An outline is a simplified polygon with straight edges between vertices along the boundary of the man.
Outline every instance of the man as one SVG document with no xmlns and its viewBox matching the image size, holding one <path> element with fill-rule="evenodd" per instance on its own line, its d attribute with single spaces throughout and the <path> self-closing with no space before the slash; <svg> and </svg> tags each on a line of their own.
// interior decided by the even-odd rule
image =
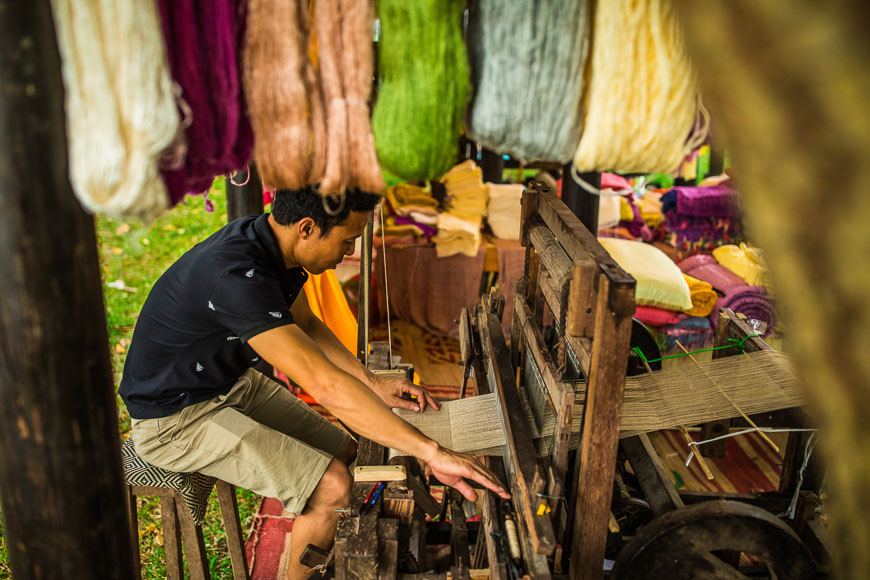
<svg viewBox="0 0 870 580">
<path fill-rule="evenodd" d="M 507 498 L 506 491 L 476 459 L 444 449 L 389 411 L 392 406 L 421 411 L 439 405 L 422 389 L 405 380 L 381 380 L 364 367 L 311 311 L 301 289 L 309 272 L 318 274 L 334 267 L 352 251 L 380 197 L 360 192 L 347 192 L 343 210 L 335 217 L 324 210 L 322 197 L 310 190 L 276 192 L 271 214 L 235 220 L 183 255 L 156 281 L 141 312 L 128 353 L 119 392 L 132 416 L 132 436 L 139 455 L 154 465 L 178 472 L 201 472 L 281 501 L 287 511 L 298 514 L 292 531 L 289 578 L 305 578 L 311 571 L 298 563 L 302 550 L 310 543 L 328 549 L 333 543 L 338 509 L 348 506 L 352 480 L 347 467 L 355 455 L 357 445 L 346 432 L 330 424 L 282 387 L 250 368 L 262 358 L 293 379 L 354 432 L 422 459 L 438 479 L 473 500 L 476 495 L 464 478 L 473 480 Z M 402 399 L 403 393 L 416 398 L 415 402 Z"/>
</svg>

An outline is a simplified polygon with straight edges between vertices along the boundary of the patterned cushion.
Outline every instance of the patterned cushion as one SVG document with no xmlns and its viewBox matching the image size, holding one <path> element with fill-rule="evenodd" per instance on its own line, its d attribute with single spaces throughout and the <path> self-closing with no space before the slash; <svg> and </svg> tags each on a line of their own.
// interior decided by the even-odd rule
<svg viewBox="0 0 870 580">
<path fill-rule="evenodd" d="M 122 464 L 125 482 L 129 485 L 141 486 L 162 487 L 173 489 L 181 493 L 196 525 L 201 525 L 206 512 L 208 499 L 214 486 L 216 479 L 196 472 L 192 473 L 176 473 L 149 464 L 136 453 L 132 439 L 128 439 L 121 447 Z"/>
</svg>

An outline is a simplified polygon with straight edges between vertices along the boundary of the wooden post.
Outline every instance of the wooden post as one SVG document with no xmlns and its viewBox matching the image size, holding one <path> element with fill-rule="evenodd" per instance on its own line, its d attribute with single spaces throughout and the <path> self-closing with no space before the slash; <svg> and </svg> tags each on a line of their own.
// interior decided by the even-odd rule
<svg viewBox="0 0 870 580">
<path fill-rule="evenodd" d="M 126 493 L 122 477 L 118 425 L 93 218 L 85 213 L 73 195 L 68 175 L 62 80 L 49 0 L 0 0 L 0 199 L 0 356 L 0 497 L 12 576 L 18 580 L 37 578 L 133 578 L 134 568 Z"/>
<path fill-rule="evenodd" d="M 571 171 L 571 162 L 563 167 L 562 177 L 561 196 L 562 200 L 580 220 L 591 233 L 596 234 L 598 230 L 599 216 L 599 196 L 591 194 L 578 184 Z M 601 182 L 601 174 L 596 172 L 579 174 L 582 178 L 596 188 L 600 188 Z"/>
<path fill-rule="evenodd" d="M 235 173 L 232 178 L 225 178 L 227 201 L 227 222 L 232 221 L 237 218 L 249 215 L 260 215 L 264 211 L 262 183 L 255 164 L 251 162 L 247 168 Z"/>
</svg>

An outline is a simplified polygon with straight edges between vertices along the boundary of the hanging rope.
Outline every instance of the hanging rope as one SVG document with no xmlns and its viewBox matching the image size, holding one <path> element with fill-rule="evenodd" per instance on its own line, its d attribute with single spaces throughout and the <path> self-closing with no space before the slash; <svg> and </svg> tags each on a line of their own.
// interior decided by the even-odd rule
<svg viewBox="0 0 870 580">
<path fill-rule="evenodd" d="M 684 157 L 705 139 L 707 128 L 700 111 L 699 87 L 696 75 L 685 49 L 682 34 L 669 0 L 610 0 L 596 3 L 583 132 L 573 160 L 575 171 L 676 172 Z"/>
<path fill-rule="evenodd" d="M 530 0 L 482 0 L 476 3 L 476 17 L 471 18 L 468 29 L 469 52 L 475 85 L 475 95 L 468 117 L 470 136 L 479 143 L 495 151 L 508 153 L 521 160 L 555 160 L 565 163 L 572 158 L 581 134 L 583 77 L 589 37 L 589 2 L 585 0 L 556 0 L 545 2 Z"/>
<path fill-rule="evenodd" d="M 462 20 L 465 4 L 464 0 L 380 0 L 378 7 L 382 33 L 379 43 L 379 72 L 380 90 L 374 110 L 373 125 L 378 157 L 386 170 L 407 180 L 437 179 L 456 163 L 460 123 L 470 90 L 469 71 L 462 35 Z"/>
<path fill-rule="evenodd" d="M 154 0 L 144 0 L 128 4 L 93 0 L 51 0 L 64 84 L 70 178 L 77 198 L 87 210 L 120 217 L 133 217 L 148 220 L 155 218 L 169 205 L 167 191 L 157 172 L 161 153 L 175 140 L 180 122 Z"/>
</svg>

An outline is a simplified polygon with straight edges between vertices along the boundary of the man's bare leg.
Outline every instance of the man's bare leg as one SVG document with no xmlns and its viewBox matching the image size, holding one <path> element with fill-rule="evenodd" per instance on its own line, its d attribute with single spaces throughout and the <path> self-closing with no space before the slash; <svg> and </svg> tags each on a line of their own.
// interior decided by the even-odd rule
<svg viewBox="0 0 870 580">
<path fill-rule="evenodd" d="M 324 474 L 302 512 L 294 521 L 291 536 L 290 564 L 285 577 L 289 580 L 307 579 L 314 571 L 298 562 L 307 544 L 312 544 L 325 550 L 331 549 L 334 541 L 335 532 L 339 515 L 335 510 L 349 507 L 352 478 L 345 464 L 337 459 L 333 459 Z"/>
</svg>

